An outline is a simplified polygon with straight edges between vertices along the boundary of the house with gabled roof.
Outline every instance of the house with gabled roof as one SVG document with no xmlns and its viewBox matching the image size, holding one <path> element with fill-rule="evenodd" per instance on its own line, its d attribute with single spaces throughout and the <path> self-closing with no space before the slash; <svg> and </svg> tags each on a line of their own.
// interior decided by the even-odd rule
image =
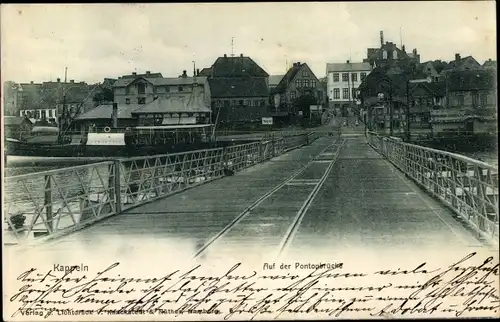
<svg viewBox="0 0 500 322">
<path fill-rule="evenodd" d="M 210 88 L 206 77 L 199 76 L 195 77 L 188 77 L 185 69 L 180 77 L 159 77 L 160 73 L 148 73 L 137 75 L 134 77 L 120 77 L 113 85 L 114 102 L 120 104 L 136 104 L 143 105 L 151 102 L 158 98 L 166 98 L 171 95 L 184 96 L 189 96 L 195 87 L 200 88 L 203 93 L 205 102 L 208 108 L 210 105 Z M 153 78 L 148 76 L 153 74 Z"/>
<path fill-rule="evenodd" d="M 319 80 L 310 68 L 306 63 L 296 62 L 292 66 L 283 77 L 277 86 L 271 92 L 272 101 L 274 104 L 274 114 L 281 115 L 295 115 L 299 112 L 294 105 L 294 101 L 306 93 L 310 93 L 317 98 L 317 105 L 323 105 L 323 90 Z"/>
<path fill-rule="evenodd" d="M 210 87 L 213 122 L 224 127 L 227 123 L 233 125 L 239 122 L 247 123 L 250 122 L 261 122 L 261 118 L 268 115 L 268 105 L 269 95 L 268 80 L 269 74 L 252 59 L 242 54 L 240 56 L 232 57 L 225 55 L 216 59 L 214 63 L 210 68 L 202 70 L 199 74 L 208 75 L 208 82 Z"/>
<path fill-rule="evenodd" d="M 497 70 L 497 61 L 493 61 L 492 59 L 488 59 L 487 62 L 486 60 L 482 66 L 482 67 L 486 69 Z"/>
<path fill-rule="evenodd" d="M 455 56 L 455 60 L 449 62 L 447 67 L 445 67 L 441 73 L 444 75 L 444 74 L 452 72 L 463 71 L 469 71 L 476 70 L 481 68 L 481 65 L 471 56 L 464 57 L 462 58 L 460 54 L 456 52 Z"/>
</svg>

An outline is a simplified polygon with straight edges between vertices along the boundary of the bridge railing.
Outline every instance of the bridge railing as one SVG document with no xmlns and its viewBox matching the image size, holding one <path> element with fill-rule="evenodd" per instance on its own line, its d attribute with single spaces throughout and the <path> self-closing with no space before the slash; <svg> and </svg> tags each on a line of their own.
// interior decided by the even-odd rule
<svg viewBox="0 0 500 322">
<path fill-rule="evenodd" d="M 498 168 L 483 162 L 457 154 L 406 143 L 392 138 L 383 137 L 369 131 L 366 136 L 370 144 L 389 161 L 422 187 L 428 192 L 442 201 L 474 228 L 479 234 L 498 244 L 499 232 L 499 209 Z"/>
<path fill-rule="evenodd" d="M 30 242 L 56 237 L 80 229 L 96 221 L 119 213 L 123 211 L 220 178 L 284 153 L 290 150 L 312 142 L 319 135 L 315 134 L 302 134 L 276 138 L 265 141 L 217 148 L 162 155 L 138 157 L 103 162 L 5 178 L 4 229 L 5 243 L 14 244 L 21 242 Z"/>
</svg>

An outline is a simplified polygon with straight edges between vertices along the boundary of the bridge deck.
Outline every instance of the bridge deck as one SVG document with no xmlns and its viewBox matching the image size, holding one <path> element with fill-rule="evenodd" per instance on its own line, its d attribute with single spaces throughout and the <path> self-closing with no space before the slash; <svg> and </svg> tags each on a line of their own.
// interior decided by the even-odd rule
<svg viewBox="0 0 500 322">
<path fill-rule="evenodd" d="M 234 259 L 273 260 L 281 258 L 317 257 L 326 260 L 354 253 L 379 254 L 400 251 L 404 253 L 431 251 L 440 252 L 485 246 L 442 205 L 425 194 L 365 143 L 365 138 L 360 135 L 344 135 L 340 137 L 323 137 L 308 146 L 287 153 L 268 162 L 254 166 L 236 174 L 130 210 L 48 244 L 36 247 L 37 255 L 50 253 L 60 259 L 91 254 L 104 253 L 110 258 L 125 256 L 139 260 L 140 254 L 165 258 L 193 258 L 216 260 Z"/>
</svg>

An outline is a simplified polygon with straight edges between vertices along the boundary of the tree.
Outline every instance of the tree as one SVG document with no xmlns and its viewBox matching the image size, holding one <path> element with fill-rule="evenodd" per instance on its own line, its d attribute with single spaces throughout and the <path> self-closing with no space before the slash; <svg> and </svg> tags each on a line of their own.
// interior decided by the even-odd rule
<svg viewBox="0 0 500 322">
<path fill-rule="evenodd" d="M 93 101 L 97 103 L 106 102 L 113 102 L 114 99 L 113 90 L 109 88 L 103 88 L 101 87 L 94 96 L 93 99 Z"/>
</svg>

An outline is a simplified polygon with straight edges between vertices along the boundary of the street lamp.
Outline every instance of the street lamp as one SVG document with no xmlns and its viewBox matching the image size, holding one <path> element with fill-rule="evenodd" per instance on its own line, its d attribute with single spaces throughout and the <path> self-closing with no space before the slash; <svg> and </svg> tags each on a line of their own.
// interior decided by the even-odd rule
<svg viewBox="0 0 500 322">
<path fill-rule="evenodd" d="M 407 98 L 406 115 L 406 138 L 407 142 L 410 142 L 411 137 L 410 130 L 410 91 L 409 89 L 410 83 L 429 83 L 433 82 L 431 77 L 428 77 L 424 79 L 416 79 L 414 80 L 408 79 L 406 83 L 406 94 Z"/>
</svg>

